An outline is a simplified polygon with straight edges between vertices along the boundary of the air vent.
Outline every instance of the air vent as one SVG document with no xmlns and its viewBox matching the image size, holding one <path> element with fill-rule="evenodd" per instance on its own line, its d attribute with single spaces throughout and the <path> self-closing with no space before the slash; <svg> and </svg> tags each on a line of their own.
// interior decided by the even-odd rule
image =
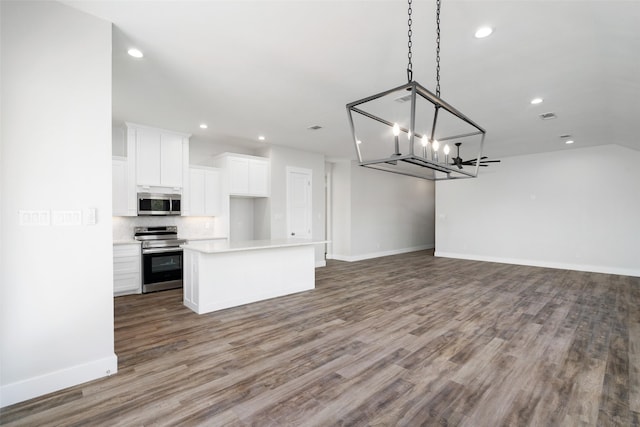
<svg viewBox="0 0 640 427">
<path fill-rule="evenodd" d="M 556 119 L 557 117 L 555 113 L 551 112 L 547 112 L 547 113 L 540 114 L 540 118 L 543 120 L 545 120 Z"/>
<path fill-rule="evenodd" d="M 318 125 L 313 125 L 306 128 L 309 130 L 318 130 L 322 128 L 322 126 Z"/>
<path fill-rule="evenodd" d="M 571 138 L 571 135 L 569 134 L 565 134 L 558 136 L 562 139 Z"/>
<path fill-rule="evenodd" d="M 409 102 L 411 99 L 411 94 L 410 94 L 396 98 L 395 99 L 396 102 L 401 103 Z"/>
</svg>

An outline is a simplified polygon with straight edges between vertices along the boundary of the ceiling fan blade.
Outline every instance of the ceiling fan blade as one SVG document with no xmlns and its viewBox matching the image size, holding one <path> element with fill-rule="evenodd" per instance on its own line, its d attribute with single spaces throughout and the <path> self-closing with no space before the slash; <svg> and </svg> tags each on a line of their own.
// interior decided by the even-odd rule
<svg viewBox="0 0 640 427">
<path fill-rule="evenodd" d="M 483 164 L 481 163 L 497 163 L 502 161 L 500 160 L 483 160 L 479 163 Z"/>
<path fill-rule="evenodd" d="M 465 163 L 470 163 L 474 162 L 478 160 L 478 158 L 472 158 L 474 159 L 470 159 L 463 161 L 463 165 Z M 480 158 L 480 160 L 487 159 L 487 156 L 484 156 Z"/>
</svg>

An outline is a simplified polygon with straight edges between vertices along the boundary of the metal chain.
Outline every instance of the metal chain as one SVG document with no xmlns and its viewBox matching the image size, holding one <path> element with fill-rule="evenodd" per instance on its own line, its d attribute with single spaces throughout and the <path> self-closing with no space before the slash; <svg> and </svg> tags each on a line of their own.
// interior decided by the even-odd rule
<svg viewBox="0 0 640 427">
<path fill-rule="evenodd" d="M 412 82 L 413 78 L 412 65 L 412 0 L 408 0 L 408 22 L 407 20 L 408 26 L 408 60 L 407 73 L 408 83 Z"/>
<path fill-rule="evenodd" d="M 437 46 L 436 55 L 436 79 L 437 83 L 436 88 L 436 96 L 440 99 L 440 39 L 441 41 L 440 34 L 440 12 L 441 0 L 437 0 L 436 25 L 437 23 L 437 35 L 436 42 Z"/>
</svg>

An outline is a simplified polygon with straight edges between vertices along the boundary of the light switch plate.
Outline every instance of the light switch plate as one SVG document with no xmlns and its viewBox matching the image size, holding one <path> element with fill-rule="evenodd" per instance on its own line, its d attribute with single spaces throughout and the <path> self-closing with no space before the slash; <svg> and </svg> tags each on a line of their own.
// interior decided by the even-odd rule
<svg viewBox="0 0 640 427">
<path fill-rule="evenodd" d="M 86 210 L 85 223 L 87 225 L 96 225 L 97 221 L 97 209 L 95 208 L 89 208 Z"/>
<path fill-rule="evenodd" d="M 82 225 L 82 212 L 79 210 L 52 210 L 53 222 L 53 226 L 77 226 Z"/>
<path fill-rule="evenodd" d="M 19 210 L 19 226 L 46 226 L 50 225 L 50 212 L 47 210 Z"/>
</svg>

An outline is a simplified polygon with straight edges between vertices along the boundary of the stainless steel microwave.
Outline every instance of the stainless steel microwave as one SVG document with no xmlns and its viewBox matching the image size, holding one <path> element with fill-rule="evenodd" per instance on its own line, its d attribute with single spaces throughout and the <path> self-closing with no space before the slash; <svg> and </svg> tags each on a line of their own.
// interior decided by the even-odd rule
<svg viewBox="0 0 640 427">
<path fill-rule="evenodd" d="M 138 216 L 153 215 L 181 215 L 181 195 L 177 194 L 138 193 Z"/>
</svg>

